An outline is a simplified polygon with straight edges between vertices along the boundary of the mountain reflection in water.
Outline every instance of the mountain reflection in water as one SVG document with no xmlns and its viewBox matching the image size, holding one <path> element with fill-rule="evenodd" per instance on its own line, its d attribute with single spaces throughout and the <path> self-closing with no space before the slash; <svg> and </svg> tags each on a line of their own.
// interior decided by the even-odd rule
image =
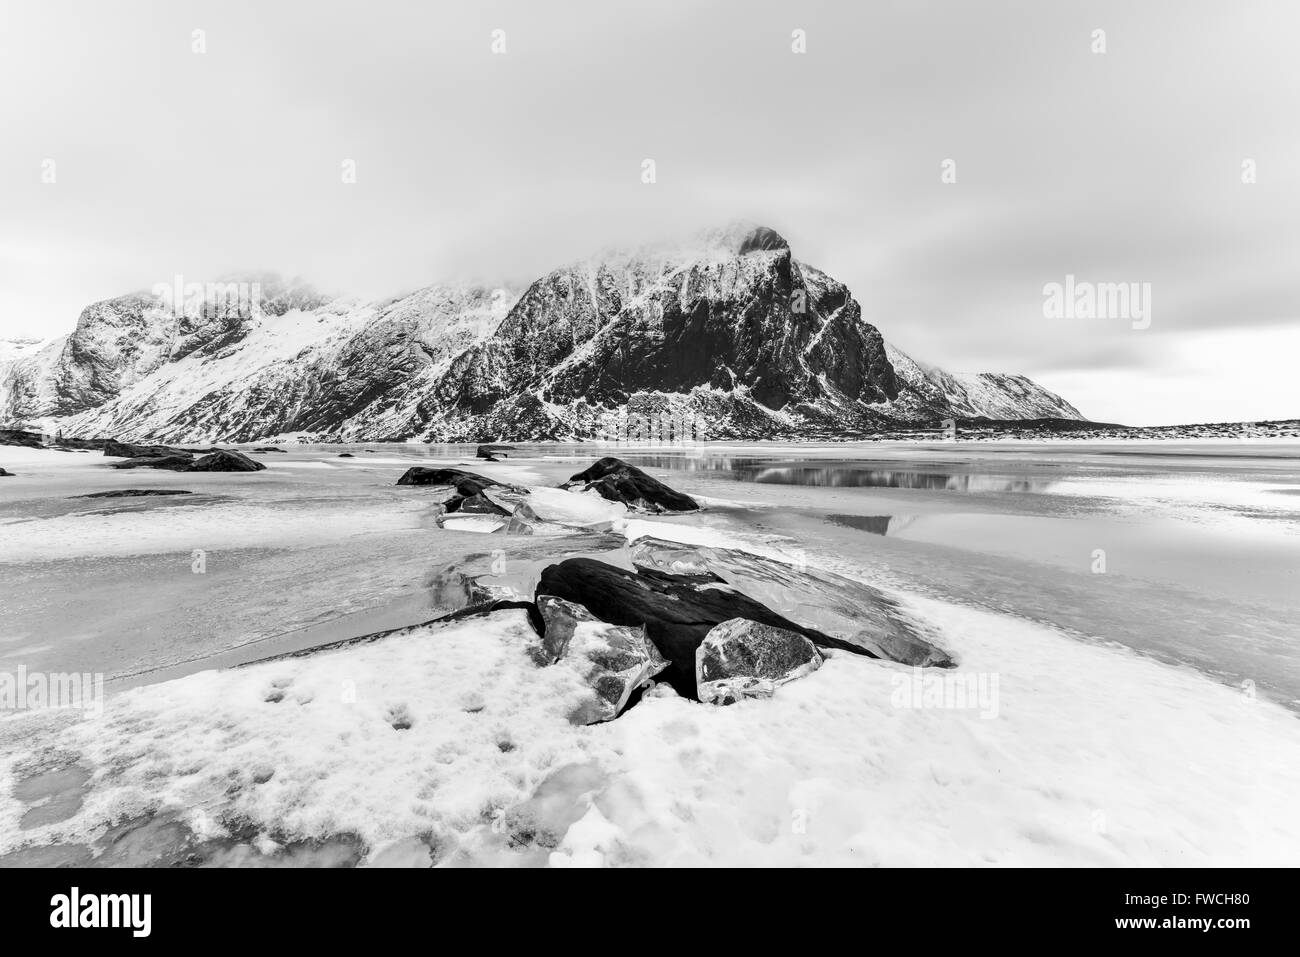
<svg viewBox="0 0 1300 957">
<path fill-rule="evenodd" d="M 1045 492 L 1055 481 L 1000 474 L 923 471 L 908 469 L 873 469 L 850 463 L 838 463 L 811 465 L 750 458 L 673 456 L 669 455 L 628 455 L 627 459 L 637 466 L 685 471 L 714 473 L 718 477 L 753 483 L 833 487 L 873 487 L 978 492 Z"/>
</svg>

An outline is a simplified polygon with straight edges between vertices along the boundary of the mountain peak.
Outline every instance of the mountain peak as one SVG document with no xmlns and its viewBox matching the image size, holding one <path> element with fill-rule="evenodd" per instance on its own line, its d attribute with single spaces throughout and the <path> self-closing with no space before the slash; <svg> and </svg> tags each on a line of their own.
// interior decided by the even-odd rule
<svg viewBox="0 0 1300 957">
<path fill-rule="evenodd" d="M 742 256 L 755 251 L 762 251 L 789 250 L 789 243 L 778 233 L 769 227 L 759 226 L 750 231 L 741 242 L 738 252 Z"/>
</svg>

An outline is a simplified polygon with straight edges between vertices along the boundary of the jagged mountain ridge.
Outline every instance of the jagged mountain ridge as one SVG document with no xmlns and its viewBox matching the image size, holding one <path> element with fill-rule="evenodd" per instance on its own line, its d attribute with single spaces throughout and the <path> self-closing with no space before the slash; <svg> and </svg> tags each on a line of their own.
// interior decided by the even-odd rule
<svg viewBox="0 0 1300 957">
<path fill-rule="evenodd" d="M 891 344 L 885 343 L 888 358 L 904 388 L 898 402 L 899 406 L 915 403 L 917 414 L 924 416 L 985 417 L 993 419 L 1027 419 L 1051 417 L 1084 420 L 1083 416 L 1073 405 L 1023 376 L 997 373 L 953 373 L 916 361 Z"/>
<path fill-rule="evenodd" d="M 696 246 L 608 254 L 553 270 L 521 292 L 483 286 L 433 286 L 377 304 L 322 296 L 310 288 L 267 277 L 256 301 L 180 315 L 157 297 L 138 293 L 86 307 L 73 334 L 0 363 L 0 418 L 33 420 L 71 435 L 168 442 L 245 441 L 291 438 L 328 441 L 516 441 L 597 437 L 607 428 L 601 419 L 636 395 L 654 394 L 662 406 L 700 421 L 709 437 L 841 437 L 909 425 L 933 424 L 946 415 L 985 415 L 998 418 L 1083 417 L 1067 402 L 1020 376 L 960 376 L 922 365 L 887 344 L 843 284 L 795 258 L 785 240 L 768 228 L 727 229 L 700 238 Z"/>
</svg>

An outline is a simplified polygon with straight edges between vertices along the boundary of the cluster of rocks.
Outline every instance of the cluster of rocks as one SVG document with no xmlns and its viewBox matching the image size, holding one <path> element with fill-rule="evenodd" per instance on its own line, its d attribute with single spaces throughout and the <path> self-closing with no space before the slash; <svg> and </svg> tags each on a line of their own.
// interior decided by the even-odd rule
<svg viewBox="0 0 1300 957">
<path fill-rule="evenodd" d="M 476 513 L 533 519 L 527 500 L 528 490 L 457 468 L 411 467 L 398 480 L 397 485 L 434 486 L 444 491 L 445 497 L 440 500 L 446 513 Z M 700 508 L 694 500 L 617 458 L 606 457 L 561 484 L 560 489 L 578 492 L 594 491 L 602 498 L 639 511 L 657 513 L 694 511 Z M 479 448 L 500 449 L 494 446 Z"/>
<path fill-rule="evenodd" d="M 511 534 L 563 534 L 565 529 L 607 527 L 628 509 L 653 513 L 698 510 L 698 503 L 619 459 L 605 458 L 556 488 L 523 488 L 457 468 L 410 467 L 398 480 L 397 485 L 433 487 L 433 502 L 441 509 L 437 522 L 442 528 Z M 578 494 L 590 490 L 597 495 Z"/>
<path fill-rule="evenodd" d="M 105 441 L 103 446 L 104 456 L 120 458 L 124 461 L 111 463 L 112 467 L 118 469 L 150 468 L 189 472 L 250 472 L 264 470 L 267 466 L 235 450 L 213 448 L 198 450 L 159 445 L 138 445 L 110 440 Z"/>
<path fill-rule="evenodd" d="M 0 445 L 7 445 L 16 447 L 37 448 L 43 448 L 45 444 L 41 434 L 20 429 L 0 429 Z"/>
<path fill-rule="evenodd" d="M 424 486 L 435 486 L 443 492 L 443 497 L 438 501 L 445 513 L 482 514 L 509 517 L 513 512 L 509 502 L 496 496 L 503 492 L 519 495 L 526 495 L 526 490 L 474 473 L 454 468 L 411 467 L 398 480 L 397 485 Z"/>
<path fill-rule="evenodd" d="M 645 694 L 675 694 L 718 706 L 749 698 L 770 697 L 782 685 L 817 671 L 829 655 L 843 652 L 919 666 L 952 667 L 956 662 L 921 632 L 920 627 L 882 592 L 838 576 L 811 573 L 783 562 L 732 550 L 705 549 L 695 553 L 688 569 L 673 573 L 660 566 L 693 550 L 683 546 L 653 539 L 638 541 L 630 550 L 632 569 L 589 558 L 570 558 L 543 569 L 533 595 L 540 642 L 531 652 L 538 665 L 574 667 L 592 689 L 592 700 L 577 717 L 584 722 L 612 719 Z M 824 614 L 790 619 L 766 602 L 787 606 L 792 595 L 800 595 L 809 609 L 825 603 L 832 607 Z M 729 564 L 738 572 L 729 581 L 710 568 Z M 847 586 L 837 601 L 831 601 L 832 589 Z"/>
<path fill-rule="evenodd" d="M 890 595 L 852 579 L 736 549 L 692 546 L 645 536 L 627 547 L 627 568 L 591 557 L 573 557 L 547 566 L 539 572 L 530 603 L 517 593 L 508 602 L 468 588 L 465 596 L 478 595 L 478 609 L 526 606 L 541 640 L 529 651 L 537 665 L 575 668 L 592 690 L 592 698 L 575 718 L 585 723 L 612 719 L 645 694 L 674 694 L 718 705 L 773 694 L 780 685 L 816 671 L 829 654 L 842 652 L 922 667 L 951 667 L 956 663 Z M 697 510 L 699 503 L 621 460 L 607 456 L 552 490 L 521 488 L 456 468 L 410 468 L 397 484 L 439 487 L 444 515 L 492 516 L 500 529 L 526 530 L 553 515 L 555 495 L 608 511 L 599 499 L 651 514 Z"/>
</svg>

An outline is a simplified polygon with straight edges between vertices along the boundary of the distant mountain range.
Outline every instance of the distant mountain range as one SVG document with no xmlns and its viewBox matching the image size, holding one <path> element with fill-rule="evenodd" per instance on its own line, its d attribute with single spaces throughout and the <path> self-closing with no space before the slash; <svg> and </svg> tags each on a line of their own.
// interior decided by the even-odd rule
<svg viewBox="0 0 1300 957">
<path fill-rule="evenodd" d="M 693 245 L 609 253 L 554 270 L 522 290 L 441 284 L 378 303 L 323 296 L 308 286 L 271 275 L 239 277 L 249 295 L 187 304 L 166 289 L 124 296 L 87 306 L 72 333 L 41 345 L 29 340 L 0 341 L 0 421 L 25 421 L 72 436 L 177 442 L 273 440 L 338 441 L 510 441 L 579 439 L 600 436 L 619 409 L 649 405 L 692 420 L 711 438 L 848 438 L 909 426 L 935 426 L 948 417 L 1083 419 L 1071 404 L 1020 375 L 950 373 L 915 361 L 883 340 L 844 285 L 794 257 L 784 238 L 766 227 L 734 227 L 700 236 Z"/>
</svg>

